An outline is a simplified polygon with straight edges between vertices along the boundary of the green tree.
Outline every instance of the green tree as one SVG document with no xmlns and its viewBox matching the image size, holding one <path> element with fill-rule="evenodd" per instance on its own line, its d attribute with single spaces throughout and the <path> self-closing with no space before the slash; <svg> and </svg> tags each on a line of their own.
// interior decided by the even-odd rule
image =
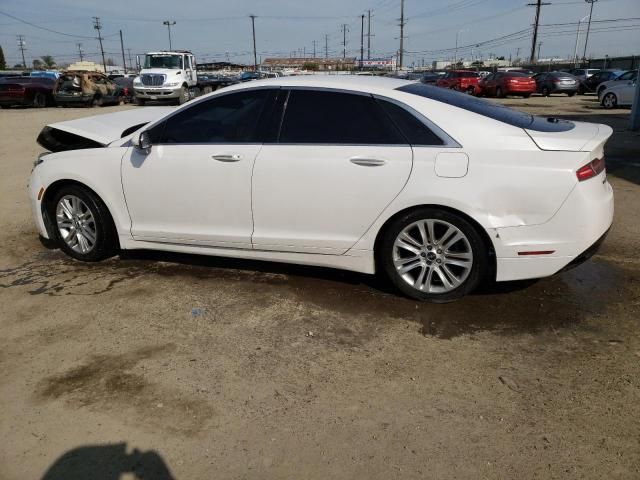
<svg viewBox="0 0 640 480">
<path fill-rule="evenodd" d="M 32 63 L 33 67 L 33 69 L 38 70 L 40 70 L 44 68 L 45 66 L 43 62 L 39 59 L 34 59 Z"/>
<path fill-rule="evenodd" d="M 54 59 L 51 55 L 45 55 L 40 57 L 40 60 L 43 65 L 48 69 L 54 68 L 56 65 L 56 63 Z"/>
<path fill-rule="evenodd" d="M 2 70 L 6 69 L 6 63 L 2 47 L 0 45 L 0 70 Z"/>
<path fill-rule="evenodd" d="M 305 62 L 303 65 L 303 69 L 307 70 L 316 71 L 320 68 L 319 67 L 317 63 L 309 62 Z"/>
</svg>

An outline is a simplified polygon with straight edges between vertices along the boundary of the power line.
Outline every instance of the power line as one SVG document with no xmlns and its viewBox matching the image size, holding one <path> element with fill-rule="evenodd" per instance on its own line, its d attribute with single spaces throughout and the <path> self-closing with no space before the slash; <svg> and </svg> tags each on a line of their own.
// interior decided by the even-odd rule
<svg viewBox="0 0 640 480">
<path fill-rule="evenodd" d="M 43 30 L 53 33 L 70 37 L 77 38 L 91 39 L 94 37 L 69 34 L 61 32 L 34 24 L 34 23 L 27 21 L 15 16 L 2 11 L 0 11 L 0 14 L 16 20 L 21 23 L 32 26 L 32 27 Z"/>
</svg>

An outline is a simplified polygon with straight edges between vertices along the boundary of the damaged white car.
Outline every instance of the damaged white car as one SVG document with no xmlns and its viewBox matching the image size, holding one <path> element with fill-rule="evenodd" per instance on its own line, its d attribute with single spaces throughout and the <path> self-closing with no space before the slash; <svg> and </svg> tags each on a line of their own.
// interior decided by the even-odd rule
<svg viewBox="0 0 640 480">
<path fill-rule="evenodd" d="M 586 259 L 602 241 L 613 220 L 613 194 L 605 173 L 603 146 L 613 131 L 608 126 L 536 117 L 452 91 L 397 79 L 316 76 L 269 79 L 229 87 L 177 108 L 146 108 L 49 125 L 40 133 L 39 142 L 53 153 L 39 157 L 30 180 L 29 191 L 39 235 L 53 240 L 72 258 L 95 262 L 125 249 L 150 249 L 326 266 L 368 273 L 382 272 L 406 295 L 420 300 L 449 301 L 468 293 L 488 278 L 500 281 L 545 277 Z"/>
</svg>

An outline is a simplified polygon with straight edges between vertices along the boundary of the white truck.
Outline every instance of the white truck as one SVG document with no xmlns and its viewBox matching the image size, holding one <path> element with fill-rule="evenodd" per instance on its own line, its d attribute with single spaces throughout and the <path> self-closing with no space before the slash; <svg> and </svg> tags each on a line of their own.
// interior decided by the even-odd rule
<svg viewBox="0 0 640 480">
<path fill-rule="evenodd" d="M 135 100 L 138 105 L 143 105 L 149 100 L 155 101 L 157 100 L 170 101 L 181 104 L 201 94 L 210 92 L 216 89 L 219 85 L 212 81 L 199 81 L 196 71 L 196 65 L 195 56 L 189 51 L 166 51 L 150 52 L 145 54 L 140 74 L 134 79 L 133 86 L 135 93 Z"/>
</svg>

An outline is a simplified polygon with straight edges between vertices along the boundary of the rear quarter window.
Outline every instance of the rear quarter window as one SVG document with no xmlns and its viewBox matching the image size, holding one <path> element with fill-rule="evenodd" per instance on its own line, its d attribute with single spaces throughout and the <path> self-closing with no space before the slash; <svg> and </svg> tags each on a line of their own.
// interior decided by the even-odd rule
<svg viewBox="0 0 640 480">
<path fill-rule="evenodd" d="M 517 127 L 531 130 L 547 132 L 559 132 L 568 131 L 574 128 L 574 124 L 569 121 L 554 118 L 538 117 L 495 103 L 452 90 L 417 83 L 402 86 L 396 89 L 401 91 L 444 103 L 459 108 Z"/>
</svg>

